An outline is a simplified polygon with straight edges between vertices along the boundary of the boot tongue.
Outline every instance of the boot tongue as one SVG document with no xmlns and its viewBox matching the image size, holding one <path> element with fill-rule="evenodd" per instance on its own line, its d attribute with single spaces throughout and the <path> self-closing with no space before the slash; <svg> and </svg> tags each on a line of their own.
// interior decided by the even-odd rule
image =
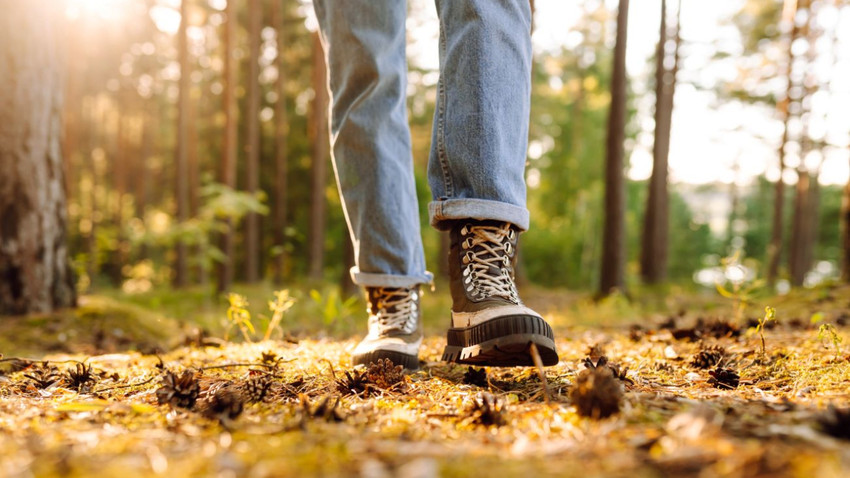
<svg viewBox="0 0 850 478">
<path fill-rule="evenodd" d="M 395 312 L 395 306 L 387 307 L 383 304 L 384 301 L 389 294 L 387 293 L 399 290 L 398 288 L 369 288 L 367 293 L 369 304 L 369 311 L 372 315 L 376 315 L 380 312 L 382 304 L 388 313 Z"/>
</svg>

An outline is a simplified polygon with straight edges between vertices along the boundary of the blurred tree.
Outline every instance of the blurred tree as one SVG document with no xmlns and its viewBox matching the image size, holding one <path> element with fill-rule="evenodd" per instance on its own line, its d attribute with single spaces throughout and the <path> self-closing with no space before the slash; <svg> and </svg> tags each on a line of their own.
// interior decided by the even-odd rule
<svg viewBox="0 0 850 478">
<path fill-rule="evenodd" d="M 0 193 L 0 315 L 50 311 L 75 304 L 76 298 L 66 243 L 67 212 L 61 146 L 61 110 L 63 85 L 61 81 L 56 12 L 53 3 L 47 0 L 35 0 L 28 2 L 8 1 L 3 3 L 3 14 L 0 19 L 0 83 L 4 86 L 0 95 Z"/>
<path fill-rule="evenodd" d="M 840 221 L 841 227 L 841 277 L 844 282 L 850 283 L 850 179 L 849 179 L 843 190 Z"/>
<path fill-rule="evenodd" d="M 237 134 L 238 108 L 236 94 L 238 78 L 234 51 L 236 43 L 237 12 L 235 0 L 228 0 L 225 12 L 224 27 L 225 31 L 223 56 L 224 66 L 224 112 L 225 116 L 224 141 L 221 169 L 221 184 L 231 188 L 236 188 Z M 224 231 L 221 236 L 221 250 L 222 256 L 219 268 L 217 287 L 218 292 L 224 292 L 228 290 L 233 282 L 234 269 L 233 258 L 234 226 L 231 219 L 224 219 Z"/>
<path fill-rule="evenodd" d="M 814 150 L 820 150 L 822 145 L 816 145 L 811 137 L 810 128 L 812 113 L 812 97 L 818 88 L 818 80 L 813 67 L 817 58 L 816 43 L 821 32 L 816 26 L 817 7 L 820 3 L 809 0 L 797 0 L 797 11 L 803 11 L 805 15 L 800 15 L 804 22 L 801 27 L 801 35 L 805 40 L 805 54 L 801 61 L 803 67 L 798 87 L 799 107 L 799 115 L 801 126 L 799 143 L 800 147 L 799 161 L 797 167 L 797 180 L 791 229 L 791 238 L 788 259 L 789 273 L 792 285 L 801 287 L 812 265 L 815 231 L 817 227 L 820 164 L 813 169 L 806 161 Z"/>
<path fill-rule="evenodd" d="M 286 76 L 287 66 L 284 54 L 287 45 L 285 37 L 286 27 L 284 23 L 284 4 L 286 0 L 273 0 L 273 8 L 272 21 L 276 30 L 277 49 L 276 60 L 277 76 L 274 88 L 276 98 L 275 109 L 275 167 L 273 232 L 274 282 L 279 285 L 283 282 L 287 264 L 287 254 L 285 248 L 285 243 L 287 223 L 288 170 L 287 139 L 289 133 L 286 96 Z"/>
<path fill-rule="evenodd" d="M 178 98 L 175 183 L 176 213 L 176 220 L 181 224 L 186 222 L 189 217 L 189 169 L 188 148 L 189 124 L 190 78 L 191 72 L 189 65 L 188 40 L 189 0 L 182 0 L 180 4 L 180 23 L 177 35 L 180 74 Z M 175 251 L 176 255 L 174 267 L 173 285 L 178 288 L 186 286 L 188 282 L 187 249 L 184 239 L 178 238 L 175 245 Z"/>
<path fill-rule="evenodd" d="M 640 267 L 644 282 L 652 284 L 666 281 L 668 264 L 669 218 L 668 163 L 674 97 L 678 67 L 678 53 L 680 42 L 679 24 L 681 5 L 680 0 L 677 10 L 677 20 L 672 28 L 673 50 L 669 55 L 667 49 L 668 42 L 667 5 L 666 0 L 661 1 L 661 18 L 659 32 L 659 40 L 656 51 L 655 94 L 656 99 L 655 112 L 655 137 L 653 151 L 653 168 L 649 183 L 649 191 L 644 219 Z"/>
<path fill-rule="evenodd" d="M 619 0 L 617 19 L 617 31 L 615 47 L 611 88 L 611 103 L 607 131 L 605 173 L 605 217 L 602 244 L 602 266 L 600 280 L 600 294 L 607 295 L 616 290 L 623 291 L 625 286 L 625 187 L 624 152 L 627 83 L 625 61 L 629 0 Z"/>
<path fill-rule="evenodd" d="M 329 160 L 328 116 L 329 96 L 327 81 L 325 59 L 319 34 L 314 32 L 313 41 L 312 85 L 314 94 L 312 110 L 311 132 L 312 150 L 309 231 L 309 277 L 313 280 L 320 280 L 323 274 L 326 225 L 326 210 L 327 164 Z"/>
<path fill-rule="evenodd" d="M 246 148 L 247 156 L 245 172 L 246 180 L 246 191 L 251 194 L 257 193 L 259 185 L 260 128 L 259 121 L 260 93 L 259 74 L 260 49 L 262 20 L 262 7 L 259 0 L 248 0 L 248 56 L 247 89 Z M 259 216 L 255 213 L 249 213 L 245 219 L 245 280 L 249 283 L 256 282 L 259 278 L 259 249 L 260 245 Z"/>
<path fill-rule="evenodd" d="M 787 79 L 787 84 L 784 97 L 776 105 L 783 123 L 783 135 L 778 151 L 778 157 L 779 175 L 775 185 L 773 219 L 770 243 L 767 248 L 767 281 L 772 287 L 778 276 L 783 242 L 784 220 L 784 204 L 785 192 L 784 173 L 786 169 L 786 150 L 789 140 L 789 122 L 791 118 L 791 111 L 792 93 L 794 86 L 792 78 L 794 71 L 795 54 L 792 46 L 800 35 L 800 26 L 796 19 L 799 6 L 798 0 L 785 0 L 780 21 L 789 31 L 786 49 L 785 75 Z"/>
</svg>

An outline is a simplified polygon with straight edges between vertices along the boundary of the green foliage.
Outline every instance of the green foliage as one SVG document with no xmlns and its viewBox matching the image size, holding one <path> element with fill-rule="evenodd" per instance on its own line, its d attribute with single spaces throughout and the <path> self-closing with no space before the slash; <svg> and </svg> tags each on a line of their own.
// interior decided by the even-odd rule
<svg viewBox="0 0 850 478">
<path fill-rule="evenodd" d="M 323 294 L 314 288 L 308 293 L 313 302 L 315 315 L 321 318 L 322 322 L 327 330 L 333 331 L 339 324 L 344 319 L 350 318 L 356 314 L 356 307 L 359 302 L 355 295 L 344 299 L 337 288 L 331 288 Z"/>
<path fill-rule="evenodd" d="M 295 299 L 291 297 L 288 290 L 282 290 L 274 292 L 274 300 L 268 302 L 268 306 L 272 313 L 271 319 L 266 329 L 263 340 L 269 340 L 273 332 L 279 327 L 284 315 L 295 303 Z"/>
<path fill-rule="evenodd" d="M 832 343 L 836 361 L 841 359 L 841 343 L 843 342 L 843 338 L 838 333 L 835 327 L 832 324 L 826 323 L 819 326 L 818 339 L 824 342 L 828 340 Z"/>
<path fill-rule="evenodd" d="M 229 306 L 227 310 L 227 318 L 229 325 L 225 335 L 226 340 L 230 331 L 234 326 L 238 327 L 245 341 L 251 343 L 252 341 L 251 336 L 255 331 L 254 327 L 251 320 L 251 314 L 248 308 L 249 305 L 247 300 L 244 296 L 234 293 L 229 293 L 228 298 Z"/>
<path fill-rule="evenodd" d="M 763 317 L 759 319 L 758 324 L 756 330 L 760 337 L 761 343 L 761 351 L 763 357 L 766 353 L 766 346 L 764 334 L 764 329 L 767 323 L 772 321 L 776 321 L 775 309 L 771 307 L 767 306 L 765 309 L 765 313 Z"/>
<path fill-rule="evenodd" d="M 747 306 L 751 303 L 758 293 L 765 286 L 765 281 L 761 279 L 755 278 L 751 280 L 747 280 L 745 270 L 741 262 L 741 255 L 740 251 L 736 251 L 732 256 L 720 259 L 725 271 L 726 283 L 719 282 L 715 284 L 717 290 L 720 295 L 734 301 L 735 320 L 739 323 Z M 731 287 L 725 285 L 730 283 Z"/>
</svg>

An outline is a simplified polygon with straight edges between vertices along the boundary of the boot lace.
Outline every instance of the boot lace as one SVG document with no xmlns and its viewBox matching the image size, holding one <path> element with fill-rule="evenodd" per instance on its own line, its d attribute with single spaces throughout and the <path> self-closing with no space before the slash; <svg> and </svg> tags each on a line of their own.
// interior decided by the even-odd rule
<svg viewBox="0 0 850 478">
<path fill-rule="evenodd" d="M 475 299 L 482 299 L 496 297 L 504 299 L 518 305 L 521 304 L 515 284 L 511 262 L 513 251 L 513 242 L 516 236 L 516 230 L 511 227 L 508 222 L 501 226 L 493 225 L 465 225 L 461 230 L 461 234 L 464 238 L 461 247 L 465 252 L 462 260 L 463 268 L 463 280 L 466 291 L 472 294 Z"/>
<path fill-rule="evenodd" d="M 398 288 L 377 288 L 374 293 L 371 306 L 368 310 L 369 314 L 369 326 L 375 328 L 379 335 L 384 335 L 393 331 L 399 331 L 403 333 L 411 333 L 416 330 L 418 314 L 418 293 L 416 289 Z"/>
</svg>

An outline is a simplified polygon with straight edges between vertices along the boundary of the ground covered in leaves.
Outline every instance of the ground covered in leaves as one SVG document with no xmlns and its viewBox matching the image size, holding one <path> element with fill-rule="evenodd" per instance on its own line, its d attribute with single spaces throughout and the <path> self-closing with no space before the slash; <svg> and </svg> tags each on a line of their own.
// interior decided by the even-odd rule
<svg viewBox="0 0 850 478">
<path fill-rule="evenodd" d="M 630 308 L 623 301 L 596 305 L 575 296 L 565 299 L 556 294 L 531 296 L 555 328 L 561 363 L 542 372 L 534 368 L 479 369 L 438 362 L 445 342 L 433 325 L 421 353 L 422 371 L 406 376 L 388 364 L 353 370 L 348 355 L 358 338 L 320 338 L 303 333 L 255 343 L 226 341 L 186 331 L 177 343 L 156 346 L 158 339 L 182 329 L 171 325 L 119 328 L 107 318 L 91 319 L 76 346 L 51 334 L 73 329 L 74 317 L 0 320 L 5 358 L 0 363 L 0 476 L 288 476 L 292 475 L 369 476 L 539 476 L 799 476 L 838 477 L 850 474 L 850 351 L 843 339 L 850 336 L 850 288 L 829 288 L 790 298 L 766 299 L 736 315 L 734 305 L 688 298 L 690 308 L 665 314 Z M 15 338 L 35 328 L 44 331 L 45 350 L 37 354 L 29 342 L 16 348 Z M 758 325 L 768 302 L 776 311 L 776 319 Z M 669 301 L 660 309 L 677 309 L 683 304 Z M 143 339 L 135 342 L 129 331 L 139 329 Z M 49 324 L 65 320 L 60 331 Z"/>
</svg>

